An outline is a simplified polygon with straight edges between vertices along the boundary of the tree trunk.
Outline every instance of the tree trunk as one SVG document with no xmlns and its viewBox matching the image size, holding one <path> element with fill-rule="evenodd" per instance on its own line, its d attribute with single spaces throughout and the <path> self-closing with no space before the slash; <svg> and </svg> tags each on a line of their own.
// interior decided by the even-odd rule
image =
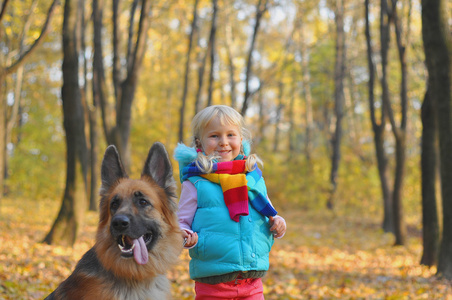
<svg viewBox="0 0 452 300">
<path fill-rule="evenodd" d="M 258 109 L 259 116 L 258 123 L 258 133 L 256 139 L 256 146 L 265 143 L 265 138 L 266 140 L 265 133 L 265 129 L 267 122 L 266 117 L 267 119 L 268 114 L 266 113 L 265 108 L 264 98 L 261 91 L 259 91 L 257 95 Z"/>
<path fill-rule="evenodd" d="M 5 146 L 6 140 L 6 99 L 4 96 L 5 94 L 3 90 L 6 79 L 6 74 L 0 66 L 0 200 L 3 196 L 4 192 L 4 183 L 5 165 L 5 161 L 4 157 L 6 157 L 6 144 Z"/>
<path fill-rule="evenodd" d="M 6 11 L 7 5 L 9 2 L 9 0 L 5 0 L 2 2 L 2 6 L 0 12 L 0 21 L 2 20 L 3 16 L 4 16 Z M 0 38 L 2 37 L 3 33 L 4 32 L 0 32 Z"/>
<path fill-rule="evenodd" d="M 442 237 L 439 252 L 437 275 L 442 276 L 450 280 L 452 279 L 452 229 L 452 186 L 452 150 L 451 105 L 451 82 L 452 78 L 451 63 L 452 51 L 451 38 L 447 20 L 447 1 L 441 0 L 422 0 L 422 33 L 427 67 L 431 84 L 429 87 L 429 95 L 432 99 L 438 121 L 439 145 L 441 172 L 441 190 L 443 210 L 443 224 Z"/>
<path fill-rule="evenodd" d="M 67 164 L 66 185 L 61 207 L 58 215 L 50 231 L 45 238 L 43 242 L 50 244 L 57 244 L 67 246 L 72 246 L 75 242 L 78 233 L 82 225 L 86 206 L 87 166 L 87 161 L 86 157 L 87 149 L 84 128 L 84 114 L 82 105 L 78 79 L 78 73 L 79 67 L 77 47 L 77 1 L 66 0 L 64 9 L 63 32 L 63 51 L 64 55 L 62 68 L 63 76 L 62 96 L 63 108 L 64 126 L 66 134 L 67 156 Z"/>
<path fill-rule="evenodd" d="M 289 159 L 293 158 L 296 151 L 295 144 L 296 129 L 295 120 L 295 116 L 294 112 L 295 108 L 295 103 L 297 92 L 297 84 L 299 80 L 297 73 L 294 68 L 292 75 L 290 94 L 290 98 L 288 110 L 289 125 L 288 140 L 289 155 Z"/>
<path fill-rule="evenodd" d="M 394 178 L 393 197 L 394 228 L 395 240 L 395 245 L 404 245 L 406 242 L 406 227 L 404 222 L 404 218 L 402 196 L 406 157 L 406 138 L 407 116 L 407 104 L 408 100 L 407 89 L 407 82 L 408 74 L 406 60 L 405 44 L 402 41 L 402 31 L 400 22 L 397 11 L 397 0 L 392 1 L 392 21 L 394 24 L 396 35 L 396 39 L 401 71 L 400 96 L 401 119 L 400 126 L 397 126 L 391 103 L 387 102 L 388 115 L 396 142 L 396 162 Z M 409 25 L 406 32 L 409 33 Z M 384 99 L 387 101 L 390 99 L 386 98 Z M 409 13 L 407 18 L 410 18 Z"/>
<path fill-rule="evenodd" d="M 359 155 L 362 159 L 364 157 L 360 140 L 361 137 L 360 132 L 360 122 L 357 118 L 357 115 L 355 111 L 357 100 L 355 95 L 358 95 L 357 86 L 355 80 L 354 75 L 349 71 L 346 76 L 347 78 L 346 82 L 346 86 L 344 89 L 344 103 L 345 111 L 350 111 L 350 116 L 346 118 L 349 135 L 349 139 L 353 146 L 353 151 Z M 352 65 L 352 63 L 348 64 L 349 60 L 347 57 L 347 65 Z"/>
<path fill-rule="evenodd" d="M 380 125 L 382 125 L 378 143 L 381 149 L 377 150 L 377 159 L 379 151 L 383 155 L 385 162 L 384 161 L 385 167 L 381 170 L 384 171 L 385 181 L 387 185 L 386 190 L 390 195 L 383 194 L 384 198 L 384 202 L 387 207 L 383 207 L 385 211 L 383 229 L 391 232 L 395 232 L 394 223 L 393 202 L 392 198 L 393 194 L 389 187 L 389 182 L 387 178 L 387 167 L 388 159 L 384 149 L 384 133 L 386 124 L 387 104 L 390 102 L 389 97 L 389 89 L 387 80 L 388 56 L 390 41 L 390 36 L 389 29 L 390 29 L 388 13 L 387 0 L 381 0 L 380 25 L 380 41 L 381 47 L 380 51 L 381 59 L 381 66 L 382 74 L 380 80 L 382 92 L 381 99 L 382 105 L 381 120 Z M 391 219 L 388 222 L 391 226 L 385 226 L 387 217 Z M 385 215 L 387 211 L 388 215 Z"/>
<path fill-rule="evenodd" d="M 97 119 L 97 106 L 94 99 L 89 97 L 94 95 L 89 93 L 88 89 L 89 85 L 88 72 L 88 61 L 86 57 L 87 50 L 86 45 L 86 33 L 87 29 L 86 24 L 86 4 L 84 0 L 79 1 L 79 19 L 78 23 L 80 27 L 80 40 L 83 68 L 84 81 L 81 90 L 82 96 L 81 96 L 83 108 L 85 115 L 85 125 L 88 129 L 89 138 L 87 139 L 88 143 L 87 151 L 88 161 L 89 182 L 88 186 L 89 208 L 90 211 L 97 211 L 98 205 L 98 175 L 99 173 L 97 165 L 98 138 Z"/>
<path fill-rule="evenodd" d="M 113 144 L 112 130 L 114 122 L 113 117 L 114 110 L 107 101 L 108 91 L 105 79 L 105 71 L 103 61 L 102 33 L 103 21 L 103 0 L 93 0 L 92 4 L 93 6 L 93 46 L 94 50 L 93 57 L 93 102 L 100 110 L 103 130 L 107 145 Z"/>
<path fill-rule="evenodd" d="M 98 144 L 99 144 L 98 123 L 98 112 L 97 108 L 98 106 L 94 103 L 92 108 L 89 111 L 89 116 L 90 150 L 90 175 L 90 193 L 89 210 L 93 211 L 97 211 L 98 207 L 98 179 L 99 175 L 98 166 L 98 153 L 99 149 Z"/>
<path fill-rule="evenodd" d="M 112 0 L 112 15 L 113 31 L 112 42 L 113 50 L 112 71 L 112 75 L 114 91 L 114 97 L 116 100 L 116 112 L 119 106 L 118 104 L 120 97 L 121 78 L 120 73 L 120 57 L 119 48 L 120 42 L 119 19 L 119 8 L 120 0 Z M 115 139 L 114 134 L 115 136 L 114 130 L 113 130 L 111 138 Z"/>
<path fill-rule="evenodd" d="M 5 147 L 12 143 L 12 132 L 15 127 L 18 119 L 21 106 L 21 97 L 23 81 L 24 67 L 25 66 L 21 66 L 17 69 L 14 87 L 14 102 L 11 111 L 9 115 L 5 115 L 6 120 L 5 141 Z M 3 160 L 4 160 L 4 180 L 8 180 L 8 154 L 5 148 Z M 8 189 L 5 184 L 5 194 Z"/>
<path fill-rule="evenodd" d="M 439 240 L 439 227 L 437 209 L 436 189 L 437 173 L 438 163 L 437 165 L 436 126 L 436 119 L 434 109 L 433 102 L 429 94 L 429 90 L 427 90 L 422 107 L 421 113 L 422 121 L 421 159 L 422 187 L 422 205 L 423 253 L 420 263 L 424 265 L 431 266 L 436 265 L 438 252 Z"/>
<path fill-rule="evenodd" d="M 394 226 L 392 200 L 392 193 L 390 187 L 388 176 L 388 160 L 384 145 L 385 139 L 385 127 L 380 125 L 374 126 L 374 141 L 379 175 L 381 186 L 382 195 L 383 201 L 383 215 L 382 228 L 384 232 L 394 232 Z"/>
<path fill-rule="evenodd" d="M 254 29 L 251 43 L 250 47 L 248 51 L 248 55 L 246 68 L 245 83 L 245 90 L 243 104 L 241 112 L 242 116 L 246 116 L 246 112 L 248 108 L 250 99 L 251 91 L 250 93 L 249 83 L 251 79 L 253 62 L 252 58 L 260 25 L 262 16 L 266 12 L 267 8 L 268 0 L 259 0 L 256 6 L 256 15 Z M 264 2 L 262 6 L 262 1 Z"/>
<path fill-rule="evenodd" d="M 102 26 L 103 3 L 99 0 L 93 0 L 94 44 L 93 73 L 93 90 L 94 102 L 100 105 L 103 122 L 104 133 L 108 144 L 115 144 L 123 160 L 124 167 L 129 171 L 131 161 L 129 140 L 130 132 L 132 105 L 146 47 L 147 33 L 150 20 L 150 15 L 152 3 L 150 0 L 140 0 L 141 6 L 136 0 L 131 4 L 129 26 L 127 42 L 127 53 L 123 55 L 125 63 L 124 70 L 121 70 L 120 37 L 119 16 L 120 4 L 120 0 L 113 0 L 112 7 L 113 35 L 112 39 L 113 43 L 112 77 L 114 91 L 115 107 L 111 107 L 107 100 L 108 98 L 108 91 L 105 80 L 102 51 L 102 42 L 101 38 Z M 140 16 L 137 27 L 135 20 L 135 11 L 140 9 Z M 126 74 L 125 79 L 121 79 L 121 73 Z"/>
<path fill-rule="evenodd" d="M 283 104 L 284 85 L 281 78 L 281 80 L 278 85 L 279 90 L 278 101 L 279 101 L 276 113 L 275 122 L 275 128 L 273 144 L 273 152 L 277 154 L 279 142 L 280 129 L 279 129 L 282 116 Z"/>
<path fill-rule="evenodd" d="M 105 72 L 103 62 L 102 35 L 103 11 L 103 0 L 93 0 L 92 4 L 93 30 L 93 68 L 92 91 L 93 105 L 89 112 L 90 128 L 91 162 L 91 190 L 90 199 L 96 198 L 96 202 L 90 200 L 90 210 L 97 209 L 98 189 L 98 179 L 99 175 L 98 166 L 99 125 L 97 121 L 101 120 L 104 135 L 107 145 L 113 142 L 112 133 L 113 121 L 112 119 L 113 111 L 112 107 L 108 104 L 106 98 L 108 94 L 107 86 L 105 80 Z"/>
<path fill-rule="evenodd" d="M 402 198 L 404 174 L 405 165 L 406 157 L 406 134 L 404 130 L 397 130 L 396 145 L 396 165 L 394 182 L 393 195 L 394 230 L 395 238 L 395 245 L 405 245 L 406 241 L 406 226 L 404 222 L 404 214 Z"/>
<path fill-rule="evenodd" d="M 232 32 L 232 28 L 230 24 L 226 24 L 225 33 L 225 46 L 227 53 L 227 57 L 229 69 L 229 79 L 230 89 L 231 107 L 236 108 L 237 104 L 236 88 L 235 71 L 235 67 L 233 57 L 233 52 L 231 48 L 234 45 Z"/>
<path fill-rule="evenodd" d="M 215 58 L 215 40 L 217 24 L 217 17 L 218 7 L 217 0 L 212 0 L 213 12 L 212 18 L 212 22 L 209 40 L 211 44 L 210 51 L 210 67 L 209 78 L 208 95 L 207 106 L 211 106 L 212 104 L 213 92 L 214 76 Z"/>
<path fill-rule="evenodd" d="M 305 33 L 305 26 L 302 20 L 299 25 L 300 27 L 300 51 L 301 57 L 302 79 L 301 81 L 302 85 L 302 93 L 304 97 L 305 101 L 305 113 L 304 117 L 306 126 L 305 135 L 304 153 L 309 165 L 312 155 L 313 144 L 312 142 L 313 130 L 314 126 L 313 121 L 313 112 L 312 95 L 310 86 L 310 82 L 309 59 L 308 61 L 309 55 L 308 48 L 306 44 Z"/>
<path fill-rule="evenodd" d="M 129 30 L 129 48 L 132 49 L 127 57 L 127 63 L 126 68 L 127 74 L 126 78 L 122 81 L 120 89 L 121 90 L 120 97 L 117 101 L 116 124 L 115 144 L 118 146 L 118 150 L 123 160 L 124 167 L 130 171 L 131 161 L 129 137 L 130 137 L 131 116 L 132 106 L 144 56 L 146 47 L 147 33 L 148 27 L 150 22 L 151 0 L 142 0 L 140 16 L 137 32 L 134 33 L 133 30 Z M 131 20 L 129 27 L 133 28 L 135 23 Z"/>
<path fill-rule="evenodd" d="M 374 143 L 381 188 L 383 201 L 383 216 L 382 227 L 385 232 L 394 232 L 392 206 L 392 198 L 388 180 L 388 161 L 384 146 L 384 137 L 386 122 L 386 116 L 385 101 L 381 101 L 383 102 L 380 115 L 380 121 L 377 122 L 375 107 L 374 89 L 375 77 L 375 65 L 373 61 L 373 54 L 370 30 L 369 13 L 369 0 L 365 0 L 366 14 L 366 27 L 365 31 L 367 48 L 367 56 L 369 72 L 369 80 L 368 84 L 370 117 L 372 128 L 374 135 Z M 384 75 L 381 79 L 382 86 L 386 93 L 385 87 L 387 88 L 385 75 L 387 62 L 387 54 L 389 41 L 387 32 L 389 27 L 382 22 L 380 25 L 381 56 L 386 59 L 382 62 L 382 68 L 384 71 Z M 384 11 L 382 3 L 381 16 L 380 21 L 384 20 L 382 16 Z"/>
<path fill-rule="evenodd" d="M 335 18 L 336 24 L 336 50 L 334 75 L 335 89 L 334 97 L 335 105 L 335 115 L 336 119 L 335 130 L 332 140 L 332 152 L 331 165 L 330 180 L 331 188 L 329 197 L 327 202 L 327 206 L 330 210 L 334 208 L 335 197 L 337 186 L 337 179 L 341 153 L 342 125 L 344 98 L 344 89 L 343 82 L 345 75 L 345 43 L 344 20 L 344 0 L 336 2 Z"/>
<path fill-rule="evenodd" d="M 198 65 L 199 63 L 198 70 L 198 82 L 197 91 L 195 99 L 194 112 L 195 116 L 200 109 L 201 105 L 202 90 L 204 82 L 204 76 L 207 58 L 208 53 L 210 53 L 210 46 L 211 48 L 210 38 L 209 40 L 208 46 L 206 50 L 206 51 L 202 57 L 200 59 L 198 55 Z M 198 43 L 199 45 L 199 41 L 198 39 Z"/>
<path fill-rule="evenodd" d="M 183 143 L 184 137 L 184 121 L 185 113 L 186 101 L 188 90 L 189 79 L 190 65 L 190 58 L 192 49 L 194 33 L 196 32 L 197 24 L 197 8 L 199 0 L 195 0 L 193 11 L 193 18 L 191 24 L 191 30 L 189 35 L 189 39 L 187 51 L 184 80 L 183 87 L 183 92 L 181 101 L 181 105 L 179 113 L 179 141 Z"/>
</svg>

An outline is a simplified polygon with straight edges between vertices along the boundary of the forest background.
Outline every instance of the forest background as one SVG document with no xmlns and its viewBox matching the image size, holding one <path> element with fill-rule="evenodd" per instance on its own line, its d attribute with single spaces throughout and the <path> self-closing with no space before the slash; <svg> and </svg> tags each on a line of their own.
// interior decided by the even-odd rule
<svg viewBox="0 0 452 300">
<path fill-rule="evenodd" d="M 3 197 L 0 201 L 0 221 L 4 225 L 1 239 L 0 296 L 9 299 L 32 299 L 41 297 L 66 276 L 82 253 L 92 244 L 95 230 L 99 163 L 107 144 L 117 145 L 131 175 L 139 174 L 143 159 L 154 141 L 163 142 L 171 156 L 178 142 L 191 143 L 189 123 L 195 113 L 207 105 L 224 103 L 242 112 L 253 135 L 252 148 L 264 161 L 264 171 L 271 199 L 288 218 L 289 230 L 286 240 L 277 245 L 271 260 L 276 265 L 265 283 L 270 299 L 327 298 L 374 298 L 412 298 L 450 297 L 450 284 L 435 277 L 443 222 L 440 185 L 437 166 L 445 161 L 436 160 L 432 177 L 437 229 L 428 245 L 434 245 L 431 257 L 421 265 L 424 250 L 422 169 L 421 164 L 423 124 L 421 113 L 429 77 L 423 40 L 422 3 L 412 0 L 373 3 L 358 1 L 237 0 L 151 1 L 83 1 L 67 0 L 63 3 L 32 0 L 4 1 L 0 16 L 0 61 L 2 134 L 5 142 L 1 147 Z M 171 273 L 177 299 L 190 298 L 191 284 L 182 266 Z M 438 1 L 443 13 L 450 26 L 452 3 Z M 75 220 L 69 218 L 64 203 L 68 203 Z M 75 187 L 72 191 L 68 179 L 72 173 Z M 350 263 L 360 261 L 369 269 Z M 80 228 L 67 231 L 74 222 Z M 379 256 L 385 258 L 377 263 L 373 260 Z M 388 292 L 378 290 L 383 283 Z"/>
</svg>

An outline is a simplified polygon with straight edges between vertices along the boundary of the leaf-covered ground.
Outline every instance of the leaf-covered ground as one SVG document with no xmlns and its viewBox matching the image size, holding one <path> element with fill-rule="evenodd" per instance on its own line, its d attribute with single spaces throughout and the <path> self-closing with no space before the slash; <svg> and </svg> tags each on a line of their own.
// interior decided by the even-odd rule
<svg viewBox="0 0 452 300">
<path fill-rule="evenodd" d="M 419 261 L 422 252 L 419 234 L 413 233 L 406 247 L 392 247 L 393 238 L 379 229 L 378 220 L 358 216 L 334 215 L 328 212 L 305 212 L 300 209 L 292 209 L 281 212 L 288 222 L 288 232 L 283 239 L 276 242 L 271 254 L 271 268 L 264 280 L 266 299 L 452 299 L 452 283 L 434 278 L 435 269 L 419 266 Z M 82 254 L 92 246 L 96 228 L 97 213 L 88 213 L 82 235 L 74 248 L 50 246 L 39 243 L 47 232 L 59 208 L 59 201 L 20 199 L 1 199 L 0 204 L 0 227 L 2 231 L 0 238 L 0 299 L 42 299 L 56 287 L 59 282 L 68 276 Z M 194 299 L 193 283 L 188 276 L 188 256 L 185 251 L 181 256 L 180 264 L 169 272 L 173 285 L 174 299 Z"/>
</svg>

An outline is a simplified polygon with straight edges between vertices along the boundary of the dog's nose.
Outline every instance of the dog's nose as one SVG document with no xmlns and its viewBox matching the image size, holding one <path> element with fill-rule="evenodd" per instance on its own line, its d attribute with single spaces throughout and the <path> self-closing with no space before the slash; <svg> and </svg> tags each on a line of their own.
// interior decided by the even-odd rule
<svg viewBox="0 0 452 300">
<path fill-rule="evenodd" d="M 124 231 L 125 230 L 129 227 L 130 223 L 130 219 L 127 216 L 123 215 L 116 215 L 118 216 L 114 216 L 112 220 L 112 225 L 114 229 L 120 232 Z"/>
</svg>

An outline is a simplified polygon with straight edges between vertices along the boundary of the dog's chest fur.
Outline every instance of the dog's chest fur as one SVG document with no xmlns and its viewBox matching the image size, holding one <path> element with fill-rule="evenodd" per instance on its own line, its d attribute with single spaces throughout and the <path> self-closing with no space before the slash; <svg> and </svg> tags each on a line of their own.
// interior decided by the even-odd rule
<svg viewBox="0 0 452 300">
<path fill-rule="evenodd" d="M 170 290 L 170 282 L 165 276 L 161 275 L 156 277 L 153 281 L 148 283 L 142 282 L 134 284 L 132 283 L 126 283 L 118 284 L 114 286 L 116 300 L 132 300 L 161 299 L 163 300 L 168 299 L 168 290 Z"/>
</svg>

